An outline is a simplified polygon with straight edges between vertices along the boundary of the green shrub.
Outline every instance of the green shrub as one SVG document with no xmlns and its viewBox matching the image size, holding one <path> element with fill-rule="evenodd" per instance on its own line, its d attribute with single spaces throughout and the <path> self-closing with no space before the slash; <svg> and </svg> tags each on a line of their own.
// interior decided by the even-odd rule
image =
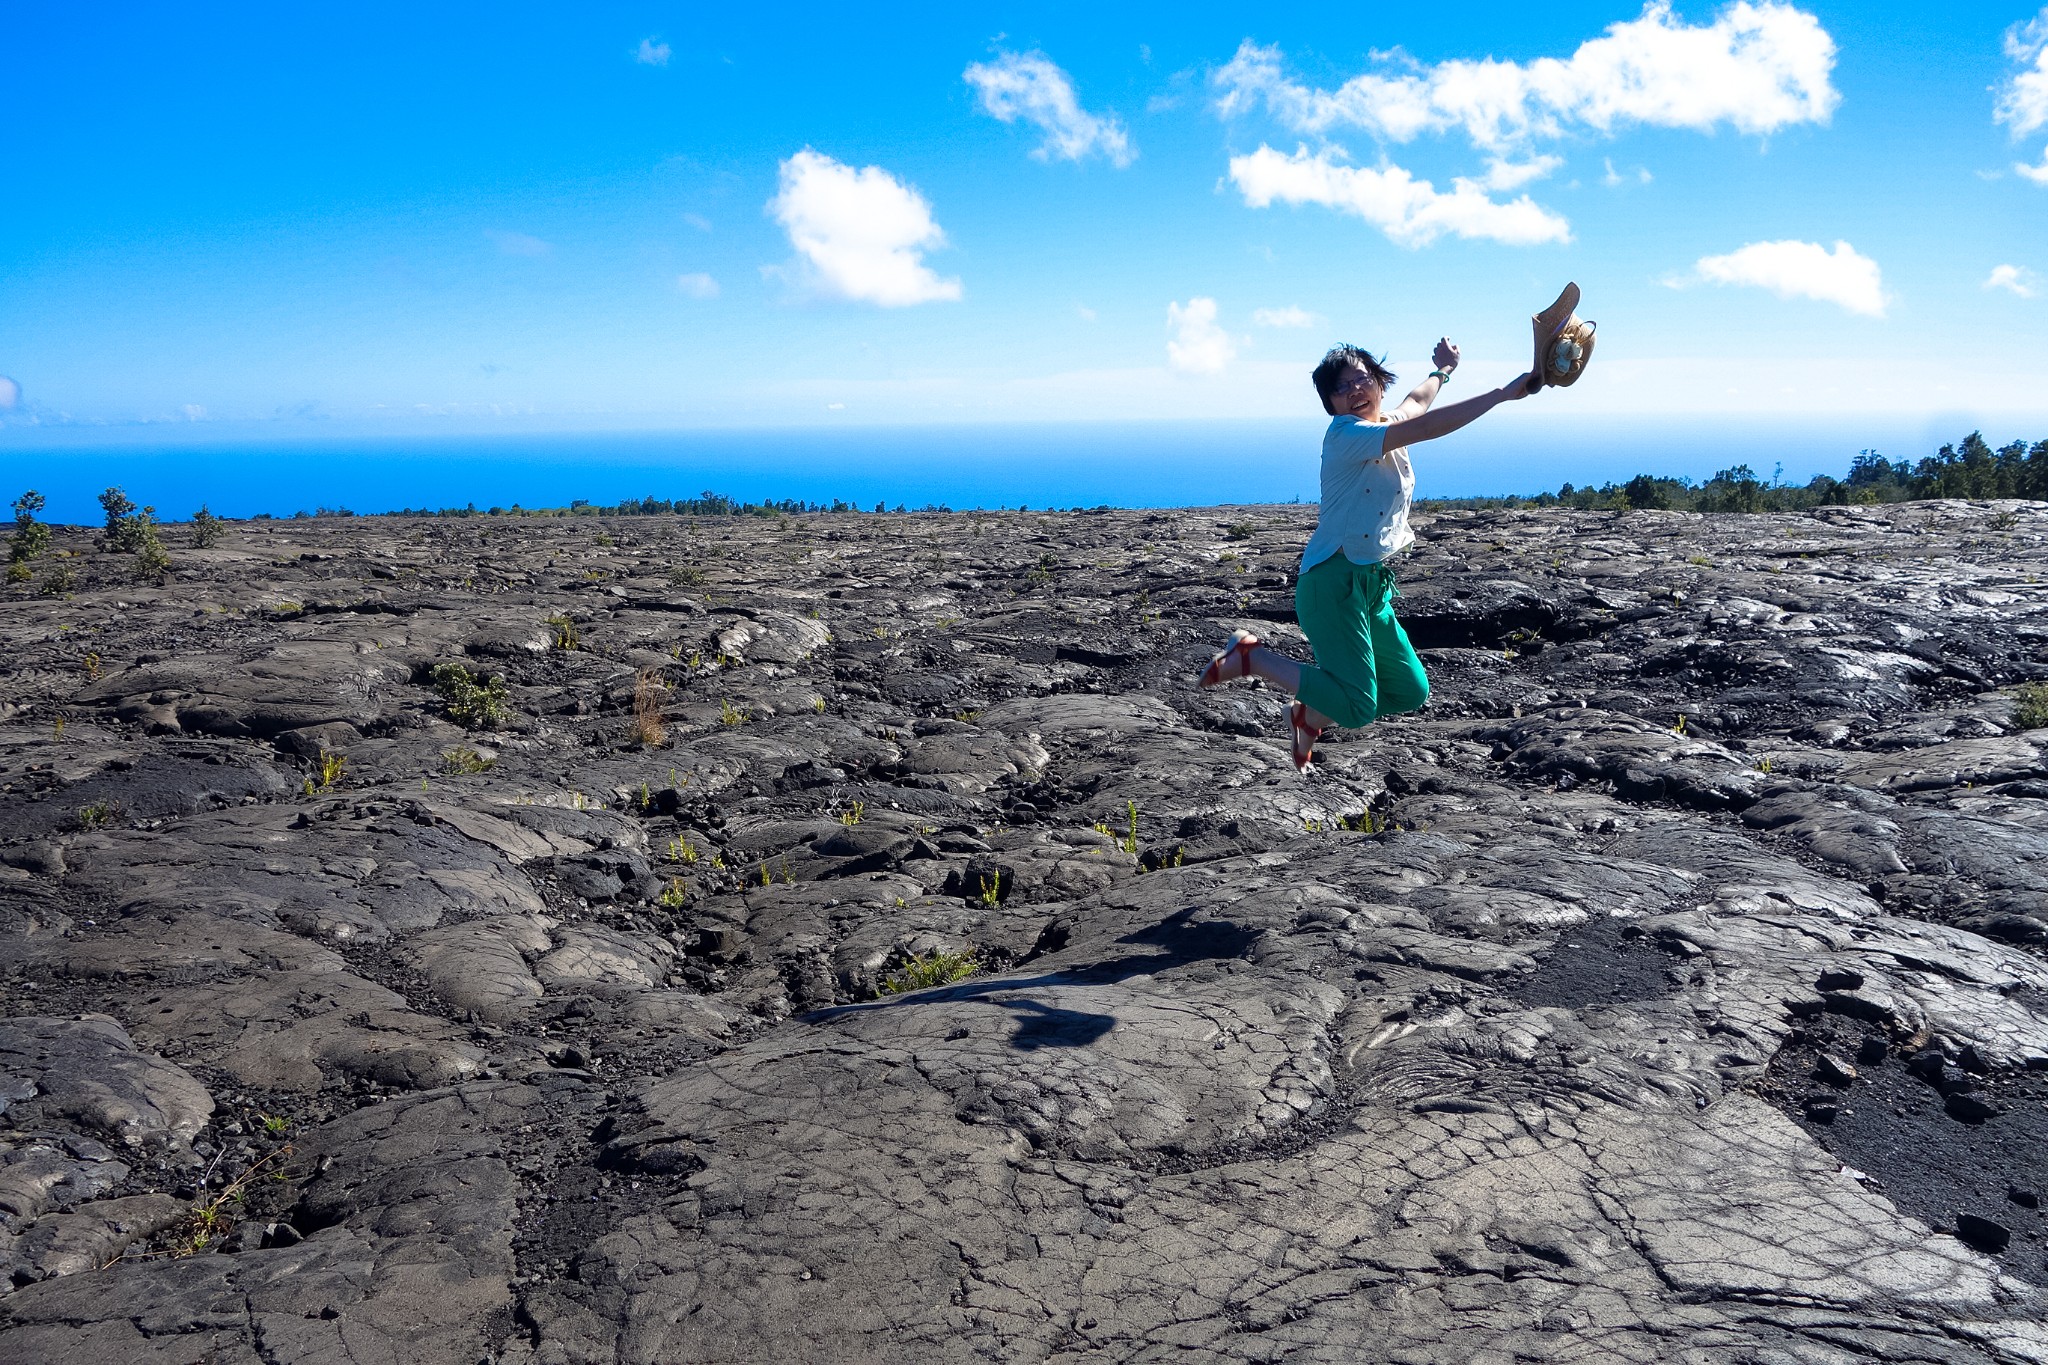
<svg viewBox="0 0 2048 1365">
<path fill-rule="evenodd" d="M 2048 728 L 2048 683 L 2036 682 L 2022 685 L 2017 689 L 2013 714 L 2014 723 L 2022 730 L 2030 730 Z"/>
<path fill-rule="evenodd" d="M 431 674 L 432 681 L 446 702 L 450 718 L 467 729 L 495 728 L 509 718 L 509 693 L 503 679 L 493 676 L 479 678 L 460 664 L 446 663 L 435 666 Z"/>
<path fill-rule="evenodd" d="M 935 951 L 929 954 L 913 955 L 902 967 L 888 975 L 878 988 L 880 994 L 897 994 L 945 985 L 965 978 L 975 973 L 978 967 L 971 953 L 951 953 Z"/>
<path fill-rule="evenodd" d="M 27 564 L 48 550 L 52 534 L 49 527 L 35 520 L 35 514 L 43 508 L 46 499 L 38 492 L 30 489 L 13 503 L 16 530 L 9 547 L 10 579 L 16 582 L 27 581 Z"/>
<path fill-rule="evenodd" d="M 213 515 L 203 503 L 192 519 L 192 539 L 195 547 L 208 548 L 218 544 L 224 535 L 224 525 L 223 520 Z"/>
</svg>

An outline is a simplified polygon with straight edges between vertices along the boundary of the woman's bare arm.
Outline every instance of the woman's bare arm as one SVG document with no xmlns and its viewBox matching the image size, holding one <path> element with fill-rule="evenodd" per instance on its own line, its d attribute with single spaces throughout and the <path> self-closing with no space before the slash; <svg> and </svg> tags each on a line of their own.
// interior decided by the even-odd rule
<svg viewBox="0 0 2048 1365">
<path fill-rule="evenodd" d="M 1439 394 L 1450 373 L 1455 370 L 1460 358 L 1459 348 L 1446 338 L 1440 339 L 1434 350 L 1432 361 L 1437 371 L 1416 386 L 1399 405 L 1388 414 L 1391 421 L 1406 420 L 1428 411 Z"/>
<path fill-rule="evenodd" d="M 1519 400 L 1532 392 L 1533 373 L 1525 373 L 1501 388 L 1431 411 L 1425 411 L 1411 417 L 1397 417 L 1389 427 L 1384 444 L 1389 449 L 1413 445 L 1449 434 L 1469 424 L 1501 403 Z"/>
</svg>

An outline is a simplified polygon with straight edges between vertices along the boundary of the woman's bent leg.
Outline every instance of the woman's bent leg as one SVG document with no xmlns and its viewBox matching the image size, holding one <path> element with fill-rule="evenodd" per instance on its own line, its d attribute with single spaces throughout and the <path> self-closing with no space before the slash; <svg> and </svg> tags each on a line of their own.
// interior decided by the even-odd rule
<svg viewBox="0 0 2048 1365">
<path fill-rule="evenodd" d="M 1376 592 L 1367 622 L 1377 686 L 1378 714 L 1382 716 L 1405 713 L 1419 709 L 1427 700 L 1430 689 L 1426 672 L 1404 629 L 1396 617 L 1393 608 L 1392 575 L 1384 570 L 1384 592 Z"/>
<path fill-rule="evenodd" d="M 1338 555 L 1306 572 L 1296 584 L 1297 619 L 1314 652 L 1316 665 L 1302 667 L 1297 695 L 1300 700 L 1338 725 L 1353 727 L 1367 725 L 1380 714 L 1379 684 L 1374 659 L 1374 647 L 1361 578 L 1364 571 Z"/>
</svg>

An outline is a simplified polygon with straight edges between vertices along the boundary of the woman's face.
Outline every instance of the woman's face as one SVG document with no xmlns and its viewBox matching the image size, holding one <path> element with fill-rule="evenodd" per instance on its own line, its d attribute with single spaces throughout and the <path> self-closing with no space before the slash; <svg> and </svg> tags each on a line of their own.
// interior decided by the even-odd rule
<svg viewBox="0 0 2048 1365">
<path fill-rule="evenodd" d="M 1378 418 L 1383 389 L 1364 367 L 1353 362 L 1344 370 L 1330 394 L 1330 407 L 1333 415 L 1350 415 L 1363 420 L 1372 420 Z"/>
</svg>

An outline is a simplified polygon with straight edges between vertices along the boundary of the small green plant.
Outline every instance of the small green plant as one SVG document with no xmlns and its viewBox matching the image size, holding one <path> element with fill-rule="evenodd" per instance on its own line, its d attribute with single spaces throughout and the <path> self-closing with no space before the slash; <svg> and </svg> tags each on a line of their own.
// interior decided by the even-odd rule
<svg viewBox="0 0 2048 1365">
<path fill-rule="evenodd" d="M 678 564 L 671 567 L 668 573 L 668 581 L 671 586 L 678 587 L 701 586 L 705 581 L 705 576 L 701 568 L 690 564 Z"/>
<path fill-rule="evenodd" d="M 116 486 L 105 490 L 97 497 L 105 516 L 103 548 L 109 551 L 131 552 L 138 548 L 138 532 L 134 518 L 138 507 Z"/>
<path fill-rule="evenodd" d="M 847 809 L 841 812 L 838 818 L 841 824 L 849 827 L 858 825 L 864 816 L 865 806 L 864 801 L 854 800 Z"/>
<path fill-rule="evenodd" d="M 309 796 L 332 791 L 345 772 L 347 761 L 346 756 L 322 748 L 316 772 L 305 779 L 304 792 Z"/>
<path fill-rule="evenodd" d="M 86 654 L 82 661 L 82 671 L 88 681 L 96 681 L 101 675 L 103 663 L 102 657 L 97 651 Z"/>
<path fill-rule="evenodd" d="M 1352 832 L 1373 835 L 1385 833 L 1392 827 L 1390 818 L 1375 808 L 1369 807 L 1357 815 L 1341 817 L 1338 822 L 1341 827 Z"/>
<path fill-rule="evenodd" d="M 813 711 L 818 714 L 824 714 L 827 708 L 827 704 L 826 699 L 822 696 L 818 696 L 813 699 L 812 706 Z"/>
<path fill-rule="evenodd" d="M 80 808 L 77 812 L 77 820 L 81 829 L 89 832 L 98 830 L 108 825 L 116 816 L 119 808 L 117 803 L 109 799 L 102 798 Z"/>
<path fill-rule="evenodd" d="M 663 907 L 674 910 L 683 908 L 687 903 L 689 892 L 686 884 L 681 877 L 672 878 L 660 895 L 659 902 Z"/>
<path fill-rule="evenodd" d="M 33 577 L 33 571 L 27 563 L 20 560 L 11 560 L 6 573 L 8 582 L 19 585 L 28 583 Z"/>
<path fill-rule="evenodd" d="M 1756 761 L 1754 770 L 1764 774 L 1771 774 L 1774 764 L 1771 756 L 1764 756 Z"/>
<path fill-rule="evenodd" d="M 461 664 L 446 663 L 434 666 L 430 677 L 446 702 L 450 718 L 465 728 L 473 730 L 493 728 L 503 723 L 509 716 L 509 692 L 503 680 L 495 676 L 479 678 Z"/>
<path fill-rule="evenodd" d="M 138 580 L 161 582 L 171 569 L 170 556 L 158 533 L 153 507 L 143 507 L 135 517 L 135 573 Z"/>
<path fill-rule="evenodd" d="M 971 952 L 961 953 L 934 951 L 928 954 L 913 955 L 904 965 L 888 975 L 879 986 L 880 994 L 898 994 L 951 984 L 974 974 L 979 968 Z"/>
<path fill-rule="evenodd" d="M 65 728 L 65 719 L 60 716 L 54 719 L 52 739 L 57 740 L 61 740 L 63 736 Z"/>
<path fill-rule="evenodd" d="M 1056 561 L 1050 552 L 1042 552 L 1037 565 L 1026 574 L 1026 581 L 1035 586 L 1047 586 L 1053 581 L 1053 571 L 1056 566 Z"/>
<path fill-rule="evenodd" d="M 1127 835 L 1118 841 L 1118 845 L 1125 853 L 1136 854 L 1138 841 L 1138 811 L 1135 801 L 1127 800 Z"/>
<path fill-rule="evenodd" d="M 475 748 L 459 747 L 443 752 L 443 772 L 449 775 L 473 775 L 485 772 L 495 766 L 496 758 L 482 756 Z"/>
<path fill-rule="evenodd" d="M 46 572 L 44 582 L 37 588 L 40 595 L 53 598 L 65 595 L 75 587 L 76 577 L 74 568 L 68 560 L 61 559 Z"/>
<path fill-rule="evenodd" d="M 2012 721 L 2021 731 L 2048 728 L 2048 683 L 2032 682 L 2017 687 Z"/>
<path fill-rule="evenodd" d="M 667 847 L 669 861 L 694 865 L 699 859 L 699 852 L 686 836 L 672 836 Z"/>
<path fill-rule="evenodd" d="M 636 808 L 643 816 L 653 808 L 653 801 L 650 784 L 644 779 L 639 788 L 635 801 Z"/>
<path fill-rule="evenodd" d="M 612 536 L 605 532 L 601 531 L 595 535 L 595 544 L 601 547 L 611 547 L 617 543 Z"/>
<path fill-rule="evenodd" d="M 280 616 L 286 616 L 297 615 L 303 611 L 303 604 L 296 600 L 288 599 L 280 599 L 272 608 L 273 612 Z"/>
<path fill-rule="evenodd" d="M 45 506 L 44 495 L 30 489 L 13 503 L 16 529 L 9 547 L 10 567 L 9 576 L 12 581 L 25 582 L 29 577 L 28 564 L 46 551 L 52 538 L 51 527 L 36 520 L 35 514 Z"/>
<path fill-rule="evenodd" d="M 1249 540 L 1254 534 L 1256 529 L 1253 523 L 1246 521 L 1240 521 L 1228 525 L 1225 529 L 1226 538 L 1236 541 Z"/>
<path fill-rule="evenodd" d="M 767 862 L 764 860 L 757 866 L 760 886 L 767 887 L 772 885 L 772 876 Z"/>
<path fill-rule="evenodd" d="M 982 879 L 982 884 L 979 894 L 979 898 L 983 905 L 990 908 L 998 906 L 1000 902 L 1000 877 L 984 873 Z"/>
<path fill-rule="evenodd" d="M 213 515 L 203 503 L 192 519 L 192 540 L 195 547 L 209 548 L 218 544 L 224 536 L 224 521 Z"/>
<path fill-rule="evenodd" d="M 728 699 L 722 697 L 720 703 L 719 722 L 724 726 L 738 726 L 744 724 L 748 718 L 747 712 L 734 707 Z"/>
<path fill-rule="evenodd" d="M 2019 519 L 2017 513 L 2010 509 L 2004 509 L 1988 518 L 1987 524 L 1990 529 L 2001 532 L 2009 532 L 2017 528 Z"/>
<path fill-rule="evenodd" d="M 290 1123 L 288 1118 L 280 1115 L 259 1115 L 259 1122 L 264 1132 L 272 1136 L 283 1136 L 289 1131 Z"/>
<path fill-rule="evenodd" d="M 1674 735 L 1685 736 L 1687 732 L 1686 727 L 1686 717 L 1684 713 L 1679 713 L 1676 721 L 1671 731 Z"/>
<path fill-rule="evenodd" d="M 549 628 L 551 637 L 556 648 L 566 651 L 574 651 L 580 647 L 580 637 L 575 622 L 566 615 L 554 615 L 547 617 L 545 623 Z"/>
</svg>

